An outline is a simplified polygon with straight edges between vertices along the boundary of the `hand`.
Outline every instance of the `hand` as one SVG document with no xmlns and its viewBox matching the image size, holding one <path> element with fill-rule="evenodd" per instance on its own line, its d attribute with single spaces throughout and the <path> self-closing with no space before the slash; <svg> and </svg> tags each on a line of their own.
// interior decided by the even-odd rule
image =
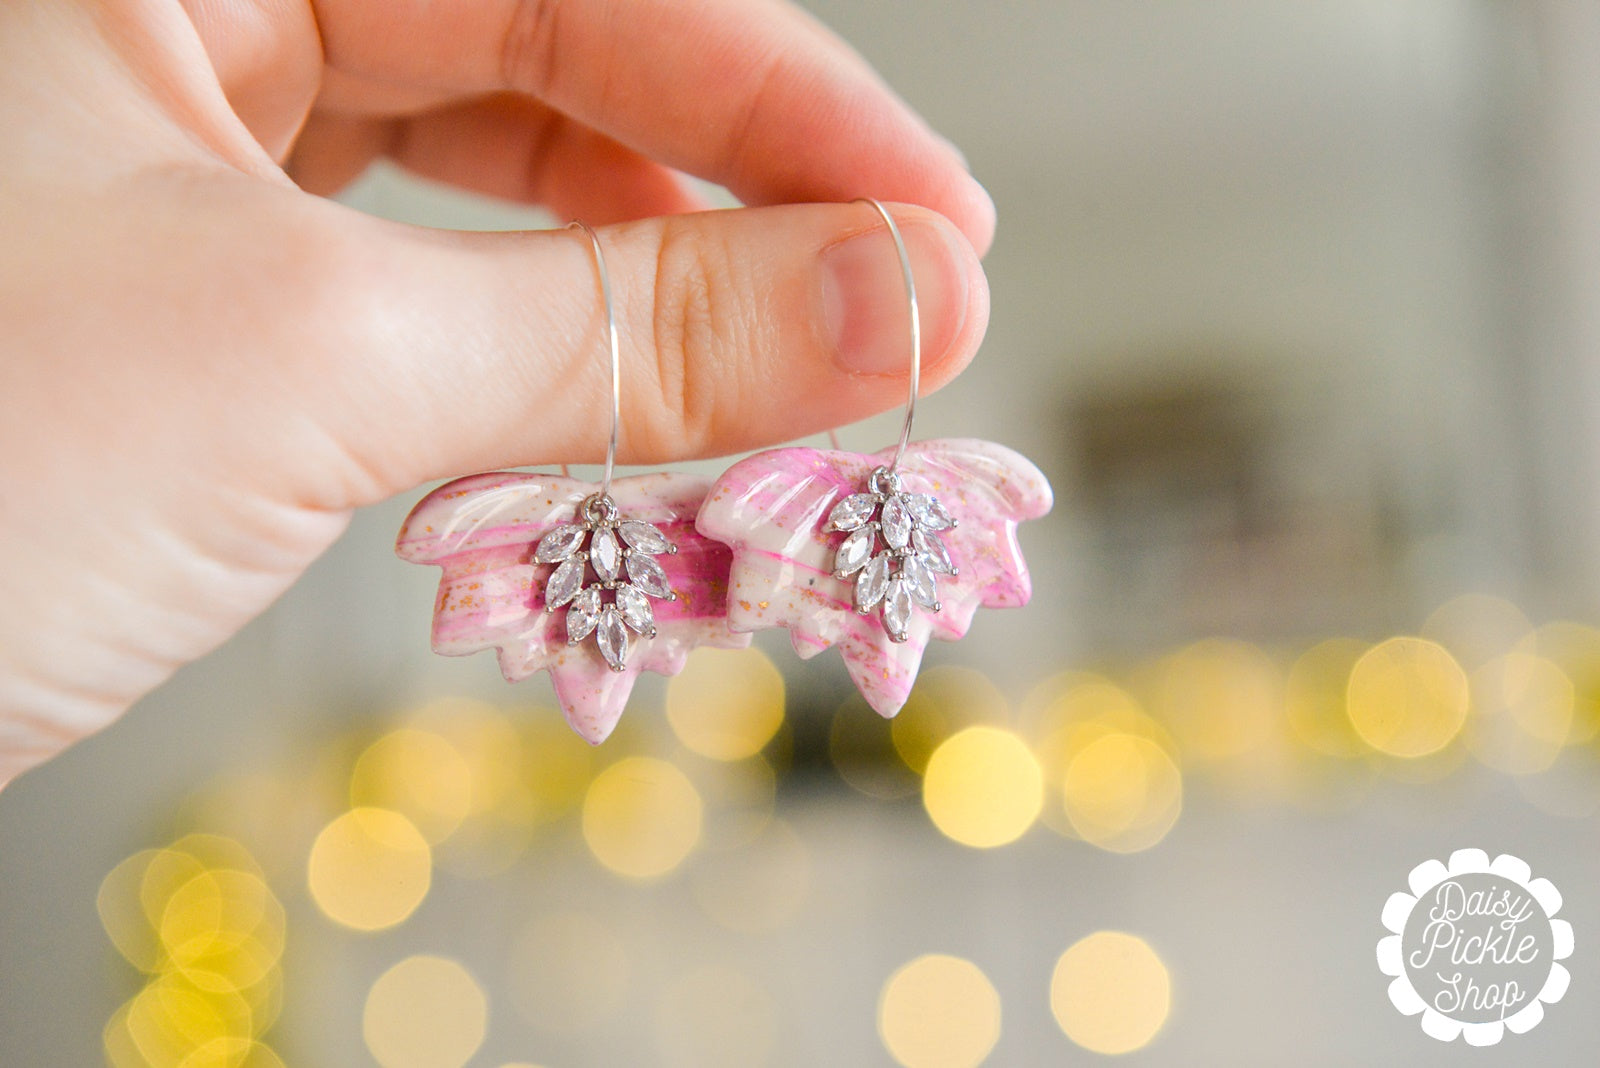
<svg viewBox="0 0 1600 1068">
<path fill-rule="evenodd" d="M 599 460 L 609 431 L 608 380 L 591 254 L 582 233 L 464 234 L 393 225 L 322 199 L 383 155 L 419 174 L 599 223 L 615 288 L 625 364 L 620 462 L 656 463 L 762 447 L 901 404 L 908 349 L 898 260 L 870 206 L 833 203 L 864 195 L 892 202 L 912 253 L 922 302 L 926 388 L 945 383 L 969 361 L 985 329 L 988 295 L 977 256 L 992 239 L 992 207 L 955 152 L 900 103 L 847 47 L 797 10 L 767 0 L 219 0 L 36 0 L 0 8 L 0 517 L 0 783 L 94 730 L 267 607 L 345 529 L 351 510 L 440 477 L 508 466 Z M 754 208 L 700 214 L 678 171 L 723 183 Z"/>
</svg>

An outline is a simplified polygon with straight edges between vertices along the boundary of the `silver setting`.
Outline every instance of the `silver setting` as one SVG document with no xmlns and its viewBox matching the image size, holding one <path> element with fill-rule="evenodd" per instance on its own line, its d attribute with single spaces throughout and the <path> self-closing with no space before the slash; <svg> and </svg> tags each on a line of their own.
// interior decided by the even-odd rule
<svg viewBox="0 0 1600 1068">
<path fill-rule="evenodd" d="M 856 612 L 868 615 L 877 607 L 885 630 L 893 641 L 905 642 L 915 604 L 933 612 L 939 612 L 936 572 L 954 577 L 958 574 L 936 531 L 955 528 L 957 522 L 933 495 L 903 493 L 900 476 L 885 465 L 871 471 L 865 491 L 844 498 L 833 508 L 824 530 L 849 532 L 834 551 L 833 575 L 840 580 L 854 576 L 853 601 Z"/>
<path fill-rule="evenodd" d="M 565 606 L 568 646 L 575 646 L 594 633 L 602 657 L 615 672 L 624 670 L 631 646 L 628 629 L 644 637 L 656 636 L 652 599 L 677 600 L 666 572 L 652 556 L 679 551 L 656 526 L 637 519 L 620 519 L 615 502 L 604 493 L 587 496 L 578 509 L 578 522 L 558 527 L 543 537 L 534 552 L 535 562 L 551 562 L 542 558 L 559 552 L 560 562 L 544 583 L 543 596 L 547 613 Z M 613 596 L 609 604 L 603 598 L 607 591 Z"/>
</svg>

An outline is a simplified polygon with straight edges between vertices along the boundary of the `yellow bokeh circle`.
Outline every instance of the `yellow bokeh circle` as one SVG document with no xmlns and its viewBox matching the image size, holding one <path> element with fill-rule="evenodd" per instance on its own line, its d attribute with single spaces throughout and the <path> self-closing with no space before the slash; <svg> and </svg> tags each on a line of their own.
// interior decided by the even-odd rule
<svg viewBox="0 0 1600 1068">
<path fill-rule="evenodd" d="M 1440 751 L 1459 735 L 1465 721 L 1469 705 L 1469 679 L 1451 653 L 1438 643 L 1417 637 L 1401 636 L 1385 640 L 1363 654 L 1350 671 L 1347 693 L 1347 712 L 1354 729 L 1364 742 L 1379 752 L 1395 757 L 1418 758 Z"/>
<path fill-rule="evenodd" d="M 764 748 L 781 726 L 784 716 L 785 692 L 783 677 L 765 654 L 754 648 L 734 650 L 700 648 L 691 655 L 683 672 L 669 681 L 666 700 L 666 719 L 679 740 L 691 751 L 716 760 L 733 761 L 753 756 Z"/>
<path fill-rule="evenodd" d="M 964 958 L 931 953 L 917 958 L 898 969 L 883 986 L 878 1005 L 878 1029 L 883 1044 L 895 1061 L 904 1068 L 974 1068 L 985 1060 L 998 1040 L 1001 1029 L 1001 1002 L 998 992 L 980 968 Z"/>
<path fill-rule="evenodd" d="M 1126 932 L 1098 931 L 1076 942 L 1058 959 L 1052 978 L 1050 992 L 1051 1011 L 1068 1038 L 1084 1048 L 1102 1054 L 1122 1054 L 1145 1047 L 1157 1034 L 1168 1017 L 1172 1003 L 1169 971 L 1154 950 L 1141 938 Z"/>
<path fill-rule="evenodd" d="M 1130 853 L 1148 849 L 1162 840 L 1178 819 L 1182 806 L 1182 775 L 1166 749 L 1149 738 L 1121 731 L 1106 731 L 1077 750 L 1063 775 L 1062 794 L 1066 814 L 1074 831 L 1086 841 L 1113 852 Z"/>
<path fill-rule="evenodd" d="M 584 799 L 582 818 L 583 837 L 598 861 L 613 872 L 636 879 L 661 877 L 679 866 L 699 842 L 704 810 L 699 793 L 681 770 L 666 761 L 645 757 L 629 757 L 609 766 L 594 779 Z"/>
<path fill-rule="evenodd" d="M 431 849 L 420 831 L 402 814 L 379 808 L 356 808 L 336 818 L 321 831 L 313 844 L 308 865 L 308 886 L 314 902 L 333 921 L 358 930 L 379 930 L 397 925 L 409 917 L 427 895 L 431 882 Z"/>
<path fill-rule="evenodd" d="M 473 976 L 457 961 L 419 954 L 402 960 L 379 977 L 370 989 L 364 1007 L 362 1025 L 365 1044 L 382 1068 L 462 1068 L 484 1042 L 487 1022 L 487 997 Z"/>
<path fill-rule="evenodd" d="M 923 785 L 924 806 L 936 827 L 949 838 L 971 847 L 990 848 L 1010 843 L 1021 837 L 1038 818 L 1043 802 L 1043 775 L 1039 762 L 1024 741 L 1012 731 L 996 727 L 980 726 L 964 729 L 944 741 L 928 759 Z"/>
</svg>

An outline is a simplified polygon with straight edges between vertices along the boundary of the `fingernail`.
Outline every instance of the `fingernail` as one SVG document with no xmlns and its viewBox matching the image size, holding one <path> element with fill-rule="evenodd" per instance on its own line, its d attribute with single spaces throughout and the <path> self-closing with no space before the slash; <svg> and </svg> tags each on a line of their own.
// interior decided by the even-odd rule
<svg viewBox="0 0 1600 1068">
<path fill-rule="evenodd" d="M 909 304 L 899 257 L 888 229 L 881 224 L 825 248 L 821 254 L 821 312 L 825 338 L 839 367 L 857 374 L 909 374 L 911 356 Z M 969 301 L 968 265 L 973 258 L 959 232 L 944 219 L 923 216 L 908 222 L 897 219 L 911 262 L 918 300 L 923 367 L 933 367 L 945 356 L 962 331 Z"/>
</svg>

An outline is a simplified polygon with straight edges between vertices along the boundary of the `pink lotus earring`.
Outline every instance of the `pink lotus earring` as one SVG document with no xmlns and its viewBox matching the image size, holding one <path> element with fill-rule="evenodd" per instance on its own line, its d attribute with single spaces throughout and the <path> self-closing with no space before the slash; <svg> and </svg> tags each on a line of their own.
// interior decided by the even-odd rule
<svg viewBox="0 0 1600 1068">
<path fill-rule="evenodd" d="M 503 676 L 511 683 L 547 669 L 569 724 L 593 744 L 612 732 L 641 669 L 671 676 L 682 670 L 690 649 L 701 644 L 735 648 L 749 645 L 750 635 L 730 633 L 726 625 L 726 582 L 730 561 L 728 548 L 696 532 L 694 520 L 710 481 L 688 474 L 662 473 L 612 480 L 620 419 L 620 348 L 608 271 L 597 234 L 584 223 L 572 223 L 588 235 L 595 259 L 609 344 L 611 379 L 611 427 L 602 480 L 598 485 L 562 476 L 497 472 L 456 479 L 427 495 L 411 512 L 398 535 L 396 550 L 400 558 L 444 569 L 434 607 L 432 645 L 438 654 L 461 655 L 495 647 Z"/>
<path fill-rule="evenodd" d="M 882 215 L 899 256 L 910 310 L 910 394 L 898 445 L 871 456 L 843 451 L 789 448 L 760 452 L 732 466 L 713 485 L 696 519 L 699 533 L 730 546 L 733 556 L 728 583 L 728 626 L 738 633 L 783 626 L 803 659 L 837 644 L 856 687 L 877 712 L 892 717 L 907 700 L 929 638 L 953 641 L 965 636 L 978 607 L 1021 606 L 1031 595 L 1029 575 L 1015 536 L 1020 521 L 1045 515 L 1053 504 L 1049 482 L 1033 464 L 1009 448 L 964 438 L 909 443 L 919 388 L 921 345 L 915 281 L 904 241 L 892 215 L 877 200 L 865 200 Z"/>
</svg>

